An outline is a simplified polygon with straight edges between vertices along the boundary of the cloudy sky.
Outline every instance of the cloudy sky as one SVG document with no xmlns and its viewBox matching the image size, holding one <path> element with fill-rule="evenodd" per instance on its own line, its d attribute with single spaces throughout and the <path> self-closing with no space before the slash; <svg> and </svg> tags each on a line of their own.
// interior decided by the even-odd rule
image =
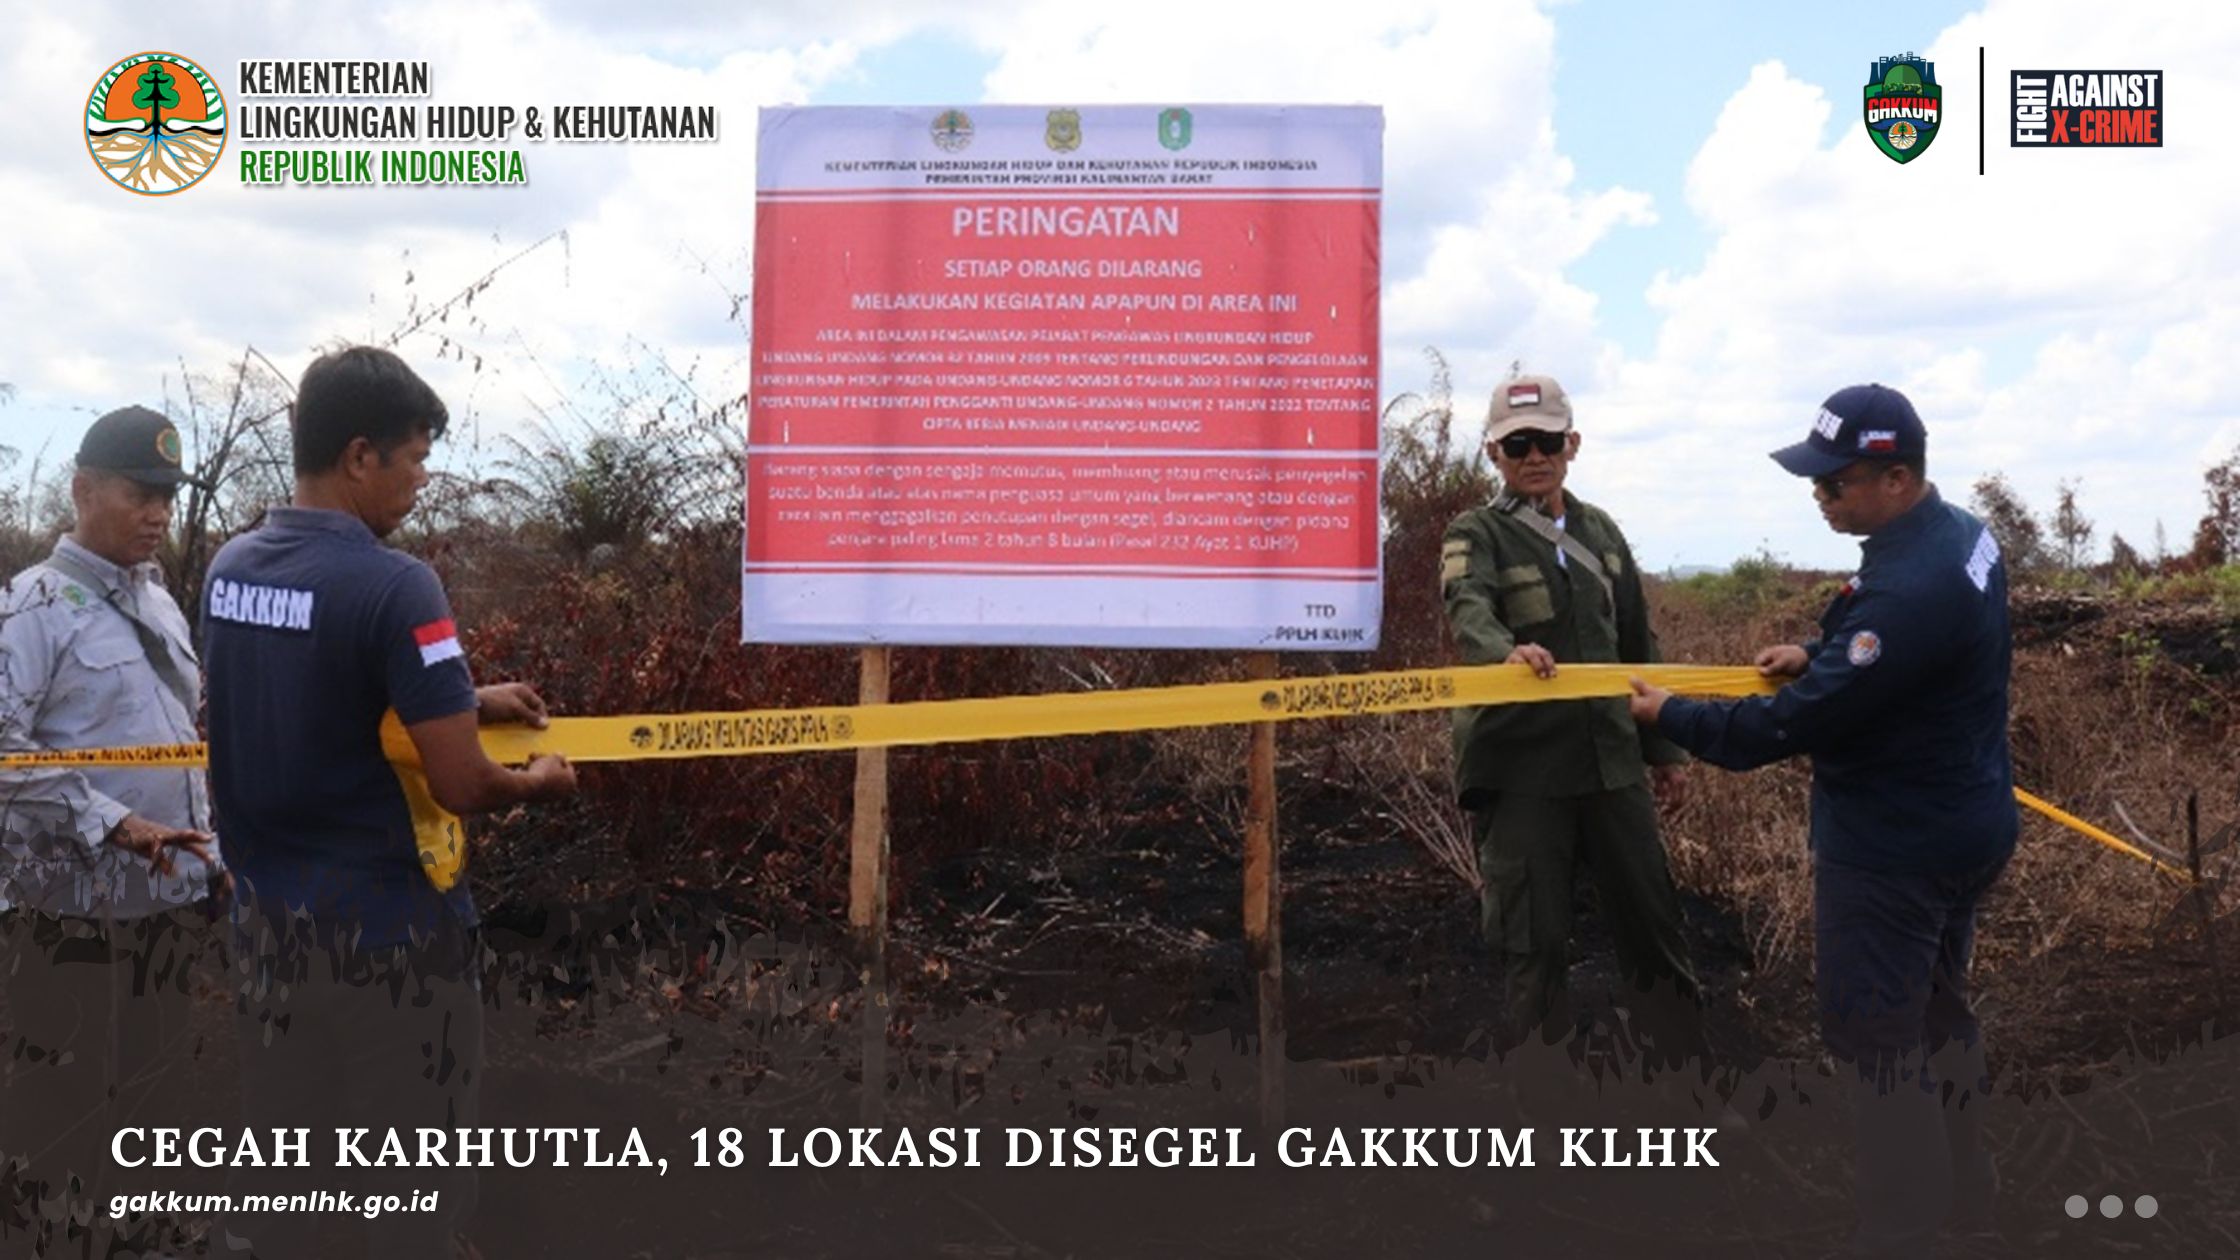
<svg viewBox="0 0 2240 1260">
<path fill-rule="evenodd" d="M 436 332 L 402 343 L 485 440 L 545 417 L 599 416 L 606 381 L 674 372 L 707 399 L 745 390 L 746 334 L 734 302 L 750 290 L 755 107 L 774 104 L 1373 102 L 1386 111 L 1383 349 L 1386 397 L 1427 386 L 1426 348 L 1446 356 L 1470 427 L 1511 360 L 1557 375 L 1573 393 L 1587 442 L 1572 487 L 1618 514 L 1646 565 L 1722 563 L 1765 547 L 1795 562 L 1840 567 L 1855 554 L 1763 452 L 1801 436 L 1820 399 L 1842 384 L 1874 378 L 1910 391 L 1932 430 L 1932 473 L 1952 492 L 1997 469 L 2043 511 L 2067 478 L 2099 525 L 2150 551 L 2158 520 L 2181 549 L 2201 511 L 2200 472 L 2240 445 L 2240 75 L 2240 7 L 2205 0 L 1890 2 L 1862 9 L 1713 0 L 1685 7 L 1611 0 L 1212 4 L 1141 0 L 791 0 L 618 6 L 586 0 L 481 5 L 220 3 L 165 9 L 100 1 L 19 17 L 0 56 L 0 114 L 18 121 L 0 163 L 0 383 L 0 444 L 65 458 L 90 417 L 125 400 L 179 400 L 184 374 L 216 372 L 251 346 L 288 374 L 335 338 L 381 339 L 503 262 L 496 281 L 441 331 L 482 361 L 436 360 Z M 139 198 L 111 188 L 89 163 L 77 121 L 94 78 L 114 59 L 150 47 L 197 57 L 229 85 L 244 58 L 406 58 L 430 62 L 435 103 L 708 103 L 723 111 L 718 144 L 534 146 L 527 188 L 247 189 L 228 168 L 175 198 Z M 2010 68 L 2161 69 L 2171 102 L 2163 149 L 2016 153 L 2000 120 Z M 1860 92 L 1875 57 L 1913 50 L 1934 61 L 1949 117 L 1931 151 L 1903 168 L 1880 155 L 1860 126 Z M 1977 173 L 1978 47 L 1989 70 L 1990 144 Z"/>
</svg>

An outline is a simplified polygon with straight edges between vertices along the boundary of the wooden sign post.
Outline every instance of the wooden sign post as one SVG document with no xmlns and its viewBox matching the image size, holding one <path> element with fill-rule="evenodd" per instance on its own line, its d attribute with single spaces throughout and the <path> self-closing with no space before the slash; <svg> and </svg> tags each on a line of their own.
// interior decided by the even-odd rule
<svg viewBox="0 0 2240 1260">
<path fill-rule="evenodd" d="M 1259 1063 L 1259 1110 L 1262 1126 L 1270 1132 L 1281 1126 L 1284 1110 L 1285 1026 L 1282 994 L 1281 895 L 1276 827 L 1275 722 L 1253 723 L 1248 764 L 1249 791 L 1244 840 L 1243 871 L 1244 896 L 1243 913 L 1248 963 L 1254 972 L 1260 1036 Z M 1277 678 L 1277 656 L 1260 651 L 1247 656 L 1247 676 L 1258 682 Z"/>
<path fill-rule="evenodd" d="M 890 1004 L 886 983 L 886 945 L 889 857 L 887 748 L 875 747 L 857 751 L 851 845 L 849 921 L 865 1000 L 862 1018 L 863 1091 L 860 1110 L 865 1124 L 876 1125 L 882 1117 Z M 863 648 L 858 702 L 866 706 L 887 704 L 890 689 L 891 647 L 880 645 Z"/>
</svg>

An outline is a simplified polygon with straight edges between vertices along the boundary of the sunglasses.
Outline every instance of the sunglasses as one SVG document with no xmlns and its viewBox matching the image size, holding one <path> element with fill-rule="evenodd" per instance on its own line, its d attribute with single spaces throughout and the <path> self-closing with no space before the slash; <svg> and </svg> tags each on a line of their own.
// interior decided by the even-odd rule
<svg viewBox="0 0 2240 1260">
<path fill-rule="evenodd" d="M 1851 477 L 1838 474 L 1828 474 L 1811 478 L 1811 483 L 1831 502 L 1841 499 L 1845 487 L 1871 481 L 1881 474 L 1878 468 Z"/>
<path fill-rule="evenodd" d="M 1544 455 L 1553 457 L 1565 450 L 1568 434 L 1536 430 L 1523 430 L 1506 435 L 1497 441 L 1498 450 L 1506 457 L 1512 459 L 1524 459 L 1535 449 Z"/>
</svg>

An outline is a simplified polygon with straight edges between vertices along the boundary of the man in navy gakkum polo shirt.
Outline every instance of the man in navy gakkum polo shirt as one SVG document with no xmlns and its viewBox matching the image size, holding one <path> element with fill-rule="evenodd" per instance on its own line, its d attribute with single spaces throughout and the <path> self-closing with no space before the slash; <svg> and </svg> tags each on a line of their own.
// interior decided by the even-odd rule
<svg viewBox="0 0 2240 1260">
<path fill-rule="evenodd" d="M 433 804 L 460 815 L 567 795 L 576 781 L 565 759 L 545 754 L 514 770 L 486 758 L 476 728 L 487 723 L 545 724 L 544 702 L 525 684 L 474 687 L 440 581 L 423 562 L 381 544 L 415 507 L 431 445 L 448 423 L 445 405 L 398 357 L 379 348 L 353 347 L 325 355 L 306 369 L 293 407 L 294 503 L 270 510 L 262 527 L 229 541 L 210 564 L 203 600 L 212 788 L 238 884 L 239 1039 L 245 1123 L 252 1132 L 308 1127 L 323 1138 L 339 1127 L 451 1128 L 474 1123 L 483 1055 L 476 910 L 464 879 L 425 866 L 405 781 L 384 754 L 379 730 L 393 710 L 417 752 Z M 436 1210 L 362 1217 L 280 1213 L 229 1216 L 219 1254 L 252 1245 L 258 1258 L 340 1255 L 443 1257 L 473 1202 L 473 1173 L 407 1168 L 387 1179 L 369 1173 L 361 1189 L 404 1197 L 440 1187 Z M 311 1170 L 251 1170 L 229 1187 L 237 1194 L 335 1190 L 339 1173 L 314 1145 Z"/>
<path fill-rule="evenodd" d="M 1925 481 L 1926 430 L 1903 393 L 1872 383 L 1843 389 L 1826 400 L 1805 440 L 1772 454 L 1787 472 L 1811 479 L 1823 517 L 1835 531 L 1863 536 L 1861 566 L 1827 608 L 1814 641 L 1764 649 L 1755 660 L 1763 675 L 1791 680 L 1773 695 L 1718 702 L 1676 697 L 1635 679 L 1632 715 L 1708 763 L 1742 771 L 1801 753 L 1811 757 L 1816 981 L 1823 1036 L 1832 1052 L 1859 1069 L 1858 1253 L 1873 1255 L 1922 1255 L 1943 1219 L 1988 1224 L 1994 1179 L 1979 1137 L 1986 1073 L 1981 1036 L 1966 990 L 1977 904 L 2011 857 L 2019 830 L 2008 741 L 2010 650 L 2006 570 L 1991 532 Z"/>
</svg>

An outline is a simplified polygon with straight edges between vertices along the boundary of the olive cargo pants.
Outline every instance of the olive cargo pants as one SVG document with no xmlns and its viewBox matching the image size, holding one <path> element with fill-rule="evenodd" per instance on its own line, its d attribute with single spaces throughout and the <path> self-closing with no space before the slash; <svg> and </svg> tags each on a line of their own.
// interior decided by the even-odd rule
<svg viewBox="0 0 2240 1260">
<path fill-rule="evenodd" d="M 1704 1054 L 1698 983 L 1684 943 L 1681 911 L 1657 828 L 1655 805 L 1646 785 L 1563 798 L 1502 793 L 1475 814 L 1486 942 L 1502 961 L 1512 1037 L 1537 1029 L 1551 1042 L 1569 1037 L 1568 953 L 1574 925 L 1574 877 L 1582 864 L 1593 876 L 1626 986 L 1637 991 L 1635 1029 L 1650 1042 L 1645 1057 L 1653 1066 L 1672 1067 Z"/>
</svg>

